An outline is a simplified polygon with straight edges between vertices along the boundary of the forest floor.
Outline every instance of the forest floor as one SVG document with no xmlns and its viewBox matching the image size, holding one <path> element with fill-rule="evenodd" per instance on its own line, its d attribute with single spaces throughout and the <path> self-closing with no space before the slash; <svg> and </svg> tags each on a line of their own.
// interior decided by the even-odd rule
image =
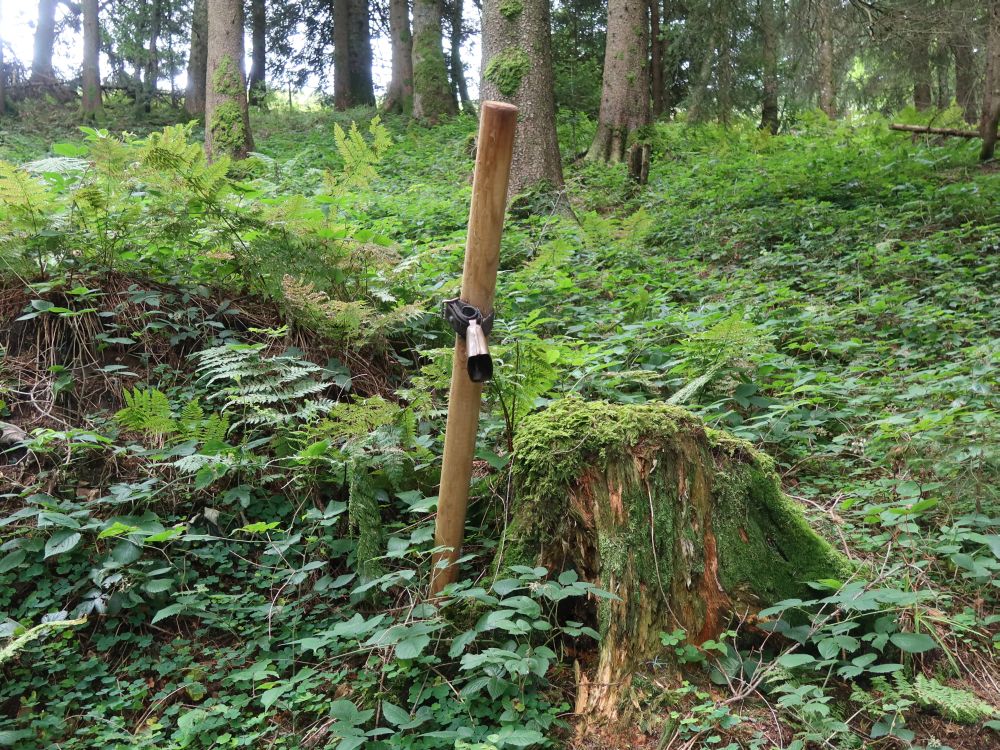
<svg viewBox="0 0 1000 750">
<path fill-rule="evenodd" d="M 470 190 L 474 117 L 428 129 L 394 119 L 368 126 L 372 112 L 254 112 L 257 156 L 227 169 L 201 163 L 196 130 L 170 126 L 178 113 L 111 120 L 110 133 L 77 130 L 72 111 L 26 104 L 19 117 L 0 120 L 0 419 L 27 434 L 27 447 L 0 460 L 0 748 L 495 748 L 573 745 L 582 748 L 1000 748 L 1000 531 L 996 386 L 1000 351 L 1000 171 L 976 162 L 976 143 L 892 134 L 879 117 L 835 123 L 807 116 L 788 134 L 772 138 L 750 126 L 657 126 L 649 186 L 632 186 L 622 167 L 573 162 L 567 166 L 568 217 L 542 194 L 517 202 L 504 232 L 493 348 L 497 363 L 481 426 L 463 584 L 442 600 L 425 600 L 452 341 L 437 306 L 458 289 Z M 623 725 L 576 733 L 574 659 L 585 668 L 594 649 L 585 624 L 558 620 L 559 601 L 591 593 L 576 577 L 525 568 L 497 581 L 491 562 L 509 517 L 512 440 L 524 415 L 566 394 L 626 403 L 665 399 L 702 377 L 684 406 L 774 457 L 785 489 L 821 533 L 865 572 L 856 581 L 816 581 L 816 602 L 785 603 L 809 624 L 785 629 L 783 640 L 734 637 L 714 648 L 686 646 L 683 632 L 662 634 L 666 659 L 635 679 Z M 586 117 L 566 114 L 558 125 L 567 160 L 583 150 L 594 127 Z"/>
</svg>

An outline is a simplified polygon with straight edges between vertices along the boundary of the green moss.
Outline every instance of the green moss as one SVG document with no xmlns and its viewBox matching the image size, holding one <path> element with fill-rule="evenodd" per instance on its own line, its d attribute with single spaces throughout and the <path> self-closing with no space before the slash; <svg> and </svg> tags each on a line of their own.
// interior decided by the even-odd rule
<svg viewBox="0 0 1000 750">
<path fill-rule="evenodd" d="M 525 420 L 515 440 L 517 496 L 505 564 L 557 564 L 571 561 L 585 577 L 599 570 L 601 581 L 632 581 L 684 608 L 695 622 L 704 619 L 708 606 L 698 592 L 709 561 L 705 538 L 715 538 L 718 582 L 732 599 L 761 606 L 808 592 L 806 581 L 848 575 L 849 564 L 809 527 L 797 505 L 783 495 L 771 460 L 755 451 L 750 444 L 704 426 L 700 419 L 682 409 L 662 404 L 619 405 L 568 398 Z M 579 549 L 596 542 L 595 560 L 582 559 Z M 584 540 L 588 528 L 599 530 L 599 539 Z M 574 493 L 587 493 L 585 502 L 573 503 Z M 595 519 L 580 518 L 592 507 Z"/>
<path fill-rule="evenodd" d="M 500 14 L 506 19 L 511 20 L 520 15 L 523 11 L 523 4 L 522 0 L 501 0 L 499 7 Z"/>
<path fill-rule="evenodd" d="M 506 97 L 512 97 L 516 94 L 521 82 L 531 67 L 531 61 L 528 55 L 519 47 L 508 47 L 495 56 L 488 64 L 484 73 L 484 78 L 497 86 L 500 93 Z"/>
<path fill-rule="evenodd" d="M 223 55 L 212 73 L 214 92 L 223 99 L 214 109 L 207 125 L 211 132 L 213 153 L 234 156 L 244 156 L 250 139 L 246 129 L 242 100 L 244 96 L 242 75 L 238 67 L 229 55 Z"/>
<path fill-rule="evenodd" d="M 422 117 L 433 122 L 451 112 L 454 104 L 449 80 L 439 36 L 429 33 L 414 34 L 414 64 L 413 79 L 414 93 L 421 98 Z"/>
</svg>

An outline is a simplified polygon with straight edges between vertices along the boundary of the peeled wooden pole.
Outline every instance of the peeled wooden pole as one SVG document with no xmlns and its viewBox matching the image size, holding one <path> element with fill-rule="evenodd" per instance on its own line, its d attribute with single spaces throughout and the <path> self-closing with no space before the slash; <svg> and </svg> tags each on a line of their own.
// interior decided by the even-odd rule
<svg viewBox="0 0 1000 750">
<path fill-rule="evenodd" d="M 478 308 L 485 318 L 493 309 L 498 262 L 518 108 L 510 104 L 489 101 L 482 103 L 466 250 L 460 296 L 462 300 Z M 483 385 L 469 380 L 465 339 L 459 335 L 455 348 L 435 534 L 435 545 L 445 550 L 435 555 L 430 590 L 431 595 L 437 595 L 445 585 L 456 580 L 458 569 L 455 563 L 462 547 Z"/>
</svg>

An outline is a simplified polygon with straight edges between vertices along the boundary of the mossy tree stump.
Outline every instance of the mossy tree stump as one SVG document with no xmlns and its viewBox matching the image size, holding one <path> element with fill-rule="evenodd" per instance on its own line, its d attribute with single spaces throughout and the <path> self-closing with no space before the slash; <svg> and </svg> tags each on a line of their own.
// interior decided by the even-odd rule
<svg viewBox="0 0 1000 750">
<path fill-rule="evenodd" d="M 582 682 L 578 704 L 590 714 L 609 719 L 617 718 L 623 691 L 642 663 L 663 653 L 659 632 L 683 628 L 695 645 L 720 635 L 734 616 L 744 616 L 776 602 L 808 592 L 807 581 L 847 574 L 847 562 L 807 525 L 798 506 L 782 494 L 771 460 L 743 441 L 706 427 L 699 418 L 681 409 L 661 404 L 615 405 L 569 398 L 524 421 L 515 443 L 518 491 L 502 564 L 543 565 L 553 572 L 574 569 L 580 577 L 614 593 L 619 599 L 600 602 L 597 612 L 602 639 L 595 674 Z"/>
</svg>

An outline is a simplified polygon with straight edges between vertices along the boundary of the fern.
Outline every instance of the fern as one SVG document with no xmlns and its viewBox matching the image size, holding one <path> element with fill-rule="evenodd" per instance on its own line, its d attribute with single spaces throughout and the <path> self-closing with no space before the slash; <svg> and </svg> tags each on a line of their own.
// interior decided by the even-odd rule
<svg viewBox="0 0 1000 750">
<path fill-rule="evenodd" d="M 352 122 L 350 129 L 346 133 L 339 124 L 334 124 L 334 139 L 336 147 L 344 163 L 342 176 L 339 180 L 330 175 L 328 179 L 333 183 L 340 183 L 353 188 L 366 188 L 377 176 L 376 167 L 393 142 L 389 133 L 377 115 L 370 122 L 368 128 L 371 144 L 362 136 L 356 122 Z"/>
<path fill-rule="evenodd" d="M 913 685 L 913 693 L 920 707 L 932 710 L 949 720 L 964 724 L 974 724 L 998 715 L 997 708 L 979 698 L 969 691 L 950 687 L 942 684 L 935 679 L 918 674 Z"/>
<path fill-rule="evenodd" d="M 349 487 L 348 514 L 351 531 L 357 535 L 356 549 L 357 563 L 362 579 L 366 581 L 379 576 L 382 571 L 377 559 L 382 555 L 385 544 L 385 538 L 377 494 L 367 466 L 356 460 L 348 462 L 348 483 Z"/>
<path fill-rule="evenodd" d="M 197 367 L 202 385 L 210 390 L 209 399 L 223 403 L 223 411 L 237 412 L 241 416 L 236 425 L 286 424 L 297 421 L 303 422 L 312 420 L 332 409 L 335 402 L 318 396 L 331 385 L 322 378 L 323 370 L 318 365 L 286 354 L 273 357 L 263 357 L 263 345 L 228 344 L 204 350 L 193 355 L 200 362 Z"/>
<path fill-rule="evenodd" d="M 154 388 L 144 390 L 137 388 L 130 391 L 126 390 L 123 394 L 126 406 L 115 414 L 116 420 L 123 428 L 156 436 L 168 435 L 178 432 L 178 425 L 173 417 L 168 399 L 162 392 Z"/>
</svg>

